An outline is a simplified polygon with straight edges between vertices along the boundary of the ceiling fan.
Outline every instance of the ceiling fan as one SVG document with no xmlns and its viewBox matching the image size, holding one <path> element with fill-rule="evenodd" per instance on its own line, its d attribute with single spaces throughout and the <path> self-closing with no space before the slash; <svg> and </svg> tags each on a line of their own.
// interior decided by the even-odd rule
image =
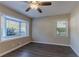
<svg viewBox="0 0 79 59">
<path fill-rule="evenodd" d="M 41 1 L 43 2 L 39 1 L 26 1 L 29 3 L 29 7 L 24 11 L 28 12 L 30 9 L 34 9 L 41 13 L 42 13 L 42 9 L 41 11 L 40 6 L 49 6 L 53 4 L 51 2 L 47 2 Z"/>
</svg>

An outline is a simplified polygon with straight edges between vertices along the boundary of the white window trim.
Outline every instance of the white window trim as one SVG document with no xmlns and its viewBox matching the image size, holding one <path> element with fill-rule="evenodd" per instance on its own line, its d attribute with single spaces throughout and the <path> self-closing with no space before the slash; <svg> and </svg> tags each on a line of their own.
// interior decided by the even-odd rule
<svg viewBox="0 0 79 59">
<path fill-rule="evenodd" d="M 28 21 L 23 20 L 15 18 L 9 16 L 3 15 L 1 15 L 0 18 L 1 20 L 3 18 L 6 17 L 13 19 L 14 19 L 26 22 L 26 26 L 27 24 L 26 28 L 27 26 L 26 35 L 14 36 L 10 38 L 1 38 L 1 33 L 0 36 L 1 39 L 0 40 L 1 42 L 8 41 L 21 38 L 25 37 L 29 37 L 29 25 L 30 25 Z M 1 27 L 1 21 L 0 19 L 0 29 Z M 1 30 L 2 30 L 2 29 L 1 28 Z"/>
</svg>

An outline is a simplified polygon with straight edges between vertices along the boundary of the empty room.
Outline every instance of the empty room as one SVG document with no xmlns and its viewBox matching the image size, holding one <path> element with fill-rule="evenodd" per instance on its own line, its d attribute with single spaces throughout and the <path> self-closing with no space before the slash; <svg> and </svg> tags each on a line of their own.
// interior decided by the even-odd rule
<svg viewBox="0 0 79 59">
<path fill-rule="evenodd" d="M 79 55 L 79 23 L 79 1 L 0 1 L 0 57 L 78 57 Z"/>
</svg>

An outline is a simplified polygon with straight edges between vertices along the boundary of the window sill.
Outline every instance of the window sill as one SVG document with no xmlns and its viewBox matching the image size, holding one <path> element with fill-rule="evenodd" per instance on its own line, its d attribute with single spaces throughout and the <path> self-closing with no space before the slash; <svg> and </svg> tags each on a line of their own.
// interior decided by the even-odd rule
<svg viewBox="0 0 79 59">
<path fill-rule="evenodd" d="M 30 37 L 28 36 L 24 35 L 26 36 L 22 35 L 24 36 L 12 36 L 8 38 L 1 38 L 1 41 L 0 42 L 4 42 L 17 39 L 25 37 Z"/>
</svg>

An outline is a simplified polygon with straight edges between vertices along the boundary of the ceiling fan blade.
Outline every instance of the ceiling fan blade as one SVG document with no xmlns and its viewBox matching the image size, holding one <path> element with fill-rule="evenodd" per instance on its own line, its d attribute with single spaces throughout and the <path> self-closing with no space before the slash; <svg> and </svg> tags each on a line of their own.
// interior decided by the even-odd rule
<svg viewBox="0 0 79 59">
<path fill-rule="evenodd" d="M 28 3 L 28 4 L 33 2 L 31 1 L 23 1 L 24 3 Z"/>
<path fill-rule="evenodd" d="M 45 6 L 52 5 L 52 3 L 50 2 L 42 2 L 41 1 L 40 6 Z"/>
<path fill-rule="evenodd" d="M 26 9 L 26 12 L 28 12 L 31 8 L 30 7 Z"/>
<path fill-rule="evenodd" d="M 42 11 L 39 7 L 37 10 L 41 13 L 42 13 Z"/>
</svg>

